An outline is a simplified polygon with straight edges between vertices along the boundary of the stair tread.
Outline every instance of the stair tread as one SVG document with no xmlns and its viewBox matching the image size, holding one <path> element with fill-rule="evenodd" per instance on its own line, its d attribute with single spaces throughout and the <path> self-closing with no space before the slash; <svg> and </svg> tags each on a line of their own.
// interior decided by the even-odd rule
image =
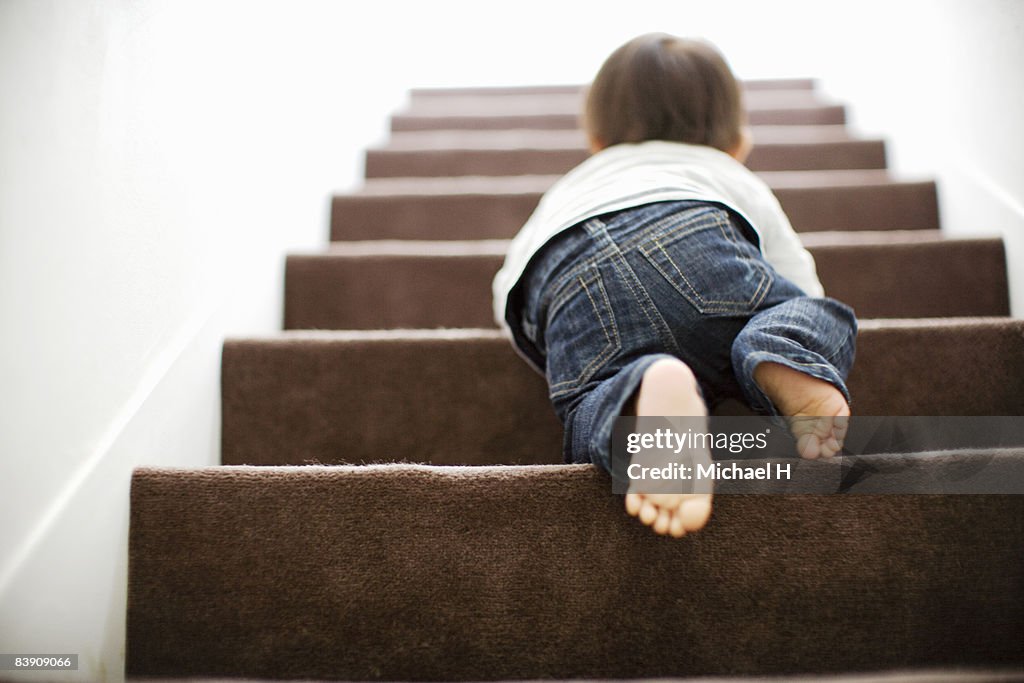
<svg viewBox="0 0 1024 683">
<path fill-rule="evenodd" d="M 446 97 L 457 95 L 473 94 L 498 96 L 524 94 L 571 94 L 580 92 L 587 86 L 576 83 L 569 83 L 544 85 L 528 84 L 500 86 L 487 85 L 443 87 L 417 87 L 410 90 L 411 97 Z M 808 77 L 796 77 L 792 78 L 746 79 L 740 81 L 740 85 L 745 91 L 766 90 L 813 90 L 816 86 L 816 80 Z"/>
<path fill-rule="evenodd" d="M 399 112 L 391 116 L 391 131 L 462 128 L 481 129 L 499 128 L 503 129 L 516 128 L 575 129 L 579 127 L 579 116 L 577 112 L 511 114 L 498 111 L 485 114 L 469 114 L 454 111 L 446 113 L 426 114 Z M 752 126 L 769 125 L 837 125 L 846 123 L 846 108 L 841 104 L 825 104 L 812 107 L 756 108 L 748 110 L 748 121 Z"/>
<path fill-rule="evenodd" d="M 397 342 L 433 340 L 452 341 L 491 341 L 498 340 L 509 343 L 497 328 L 401 328 L 360 330 L 348 329 L 331 330 L 313 329 L 292 329 L 261 335 L 227 337 L 226 343 L 234 345 L 290 345 L 306 343 L 312 344 L 358 342 Z M 972 330 L 1019 328 L 1024 336 L 1024 321 L 1004 316 L 964 316 L 960 317 L 858 319 L 859 331 L 896 329 L 931 330 L 959 329 Z"/>
<path fill-rule="evenodd" d="M 758 467 L 783 460 L 792 462 L 791 477 L 785 483 L 753 480 L 722 480 L 716 484 L 715 493 L 719 495 L 748 495 L 755 491 L 760 495 L 835 495 L 845 472 L 855 467 L 878 473 L 878 477 L 864 479 L 845 490 L 846 494 L 886 494 L 890 495 L 936 493 L 961 495 L 954 482 L 941 480 L 942 473 L 955 471 L 973 462 L 984 462 L 990 471 L 1000 471 L 1005 485 L 999 490 L 989 489 L 988 495 L 1018 495 L 1024 492 L 1024 445 L 997 447 L 969 447 L 921 452 L 848 455 L 835 459 L 808 461 L 796 457 L 744 458 L 735 461 L 745 466 Z M 537 464 L 481 464 L 477 465 L 437 464 L 415 461 L 415 454 L 408 460 L 392 457 L 388 461 L 357 464 L 247 465 L 221 465 L 209 467 L 141 467 L 134 470 L 138 475 L 179 477 L 195 480 L 278 480 L 292 478 L 352 477 L 367 481 L 383 477 L 422 477 L 428 480 L 442 479 L 468 484 L 481 481 L 500 483 L 528 480 L 604 478 L 611 493 L 611 482 L 606 473 L 594 464 L 541 463 Z M 886 464 L 898 463 L 923 479 L 916 490 L 906 481 L 906 471 L 886 473 Z M 962 490 L 970 491 L 975 487 L 1000 486 L 990 475 L 981 483 L 961 482 Z"/>
<path fill-rule="evenodd" d="M 508 130 L 453 130 L 407 131 L 393 133 L 386 143 L 370 147 L 371 150 L 427 150 L 450 149 L 492 150 L 537 149 L 568 149 L 587 148 L 586 134 L 579 130 L 512 129 Z M 793 145 L 835 142 L 874 141 L 879 138 L 865 137 L 854 137 L 845 125 L 820 125 L 816 126 L 757 126 L 752 129 L 755 144 L 789 144 Z"/>
<path fill-rule="evenodd" d="M 365 174 L 367 178 L 477 175 L 506 176 L 525 174 L 563 174 L 588 159 L 588 152 L 583 144 L 555 146 L 470 148 L 467 144 L 457 148 L 412 149 L 389 145 L 367 150 L 365 157 Z M 762 140 L 756 141 L 745 163 L 753 172 L 807 171 L 843 169 L 886 169 L 885 143 L 881 140 L 863 140 L 847 139 L 834 141 L 767 142 Z"/>
<path fill-rule="evenodd" d="M 814 247 L 825 248 L 835 246 L 883 245 L 887 244 L 939 244 L 989 242 L 993 240 L 1001 241 L 1001 237 L 996 236 L 976 238 L 963 238 L 951 236 L 940 230 L 865 230 L 861 231 L 827 231 L 800 233 L 798 236 L 806 248 Z"/>
<path fill-rule="evenodd" d="M 498 328 L 399 328 L 392 329 L 284 330 L 264 335 L 229 337 L 224 342 L 230 345 L 258 345 L 263 346 L 309 344 L 336 344 L 370 342 L 392 342 L 401 343 L 421 341 L 484 341 L 505 340 Z"/>
<path fill-rule="evenodd" d="M 373 178 L 365 180 L 362 187 L 351 193 L 336 195 L 341 197 L 384 196 L 408 196 L 458 194 L 525 194 L 544 193 L 561 175 L 517 175 L 510 176 L 405 177 L 385 178 Z M 867 187 L 900 184 L 916 184 L 929 181 L 916 178 L 895 178 L 888 170 L 874 169 L 843 169 L 837 170 L 761 172 L 757 174 L 773 189 Z"/>
<path fill-rule="evenodd" d="M 334 241 L 329 243 L 324 249 L 302 253 L 292 253 L 288 257 L 297 256 L 307 258 L 326 257 L 393 256 L 453 257 L 464 256 L 505 256 L 510 240 L 503 239 L 483 240 L 395 240 Z"/>
<path fill-rule="evenodd" d="M 511 94 L 499 96 L 467 93 L 440 97 L 425 97 L 413 95 L 409 104 L 399 114 L 433 116 L 455 113 L 462 115 L 510 115 L 544 113 L 577 115 L 583 109 L 583 93 Z M 766 90 L 746 92 L 743 103 L 748 111 L 770 109 L 781 110 L 822 108 L 838 104 L 813 91 L 807 90 Z"/>
<path fill-rule="evenodd" d="M 445 257 L 464 256 L 504 256 L 511 239 L 467 240 L 392 240 L 358 240 L 329 242 L 327 246 L 321 249 L 290 253 L 288 257 L 309 258 L 333 258 L 371 256 L 441 256 Z M 882 230 L 878 231 L 827 231 L 798 234 L 804 246 L 822 249 L 855 246 L 917 245 L 943 245 L 952 246 L 1003 243 L 999 235 L 969 237 L 948 235 L 939 230 Z"/>
</svg>

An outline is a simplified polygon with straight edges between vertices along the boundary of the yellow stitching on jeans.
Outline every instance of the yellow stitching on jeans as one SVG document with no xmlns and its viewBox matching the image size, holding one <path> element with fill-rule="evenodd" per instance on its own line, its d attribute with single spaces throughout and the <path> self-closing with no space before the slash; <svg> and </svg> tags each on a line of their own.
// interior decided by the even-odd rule
<svg viewBox="0 0 1024 683">
<path fill-rule="evenodd" d="M 598 286 L 598 288 L 605 303 L 606 310 L 608 314 L 608 319 L 613 331 L 614 343 L 617 347 L 621 347 L 621 340 L 613 310 L 605 287 L 599 273 L 595 278 L 595 282 Z"/>
<path fill-rule="evenodd" d="M 549 386 L 552 398 L 565 392 L 554 391 L 556 387 L 571 386 L 567 391 L 581 382 L 583 378 L 593 374 L 592 368 L 597 364 L 605 362 L 619 347 L 617 327 L 615 331 L 614 339 L 609 333 L 601 312 L 589 290 L 582 275 L 577 279 L 583 291 L 587 296 L 602 328 L 606 338 L 607 344 L 605 348 L 596 354 L 589 364 L 581 370 L 576 378 L 554 383 Z M 605 312 L 608 317 L 613 320 L 609 303 Z M 603 291 L 603 285 L 600 285 L 600 279 L 599 274 L 595 279 Z M 608 302 L 607 293 L 603 293 L 603 299 Z"/>
<path fill-rule="evenodd" d="M 764 298 L 766 292 L 762 293 L 769 286 L 772 279 L 767 271 L 757 263 L 749 259 L 743 258 L 741 254 L 736 254 L 739 258 L 748 262 L 753 270 L 760 272 L 761 277 L 757 287 L 752 296 L 746 301 L 712 300 L 705 299 L 681 270 L 678 265 L 665 249 L 661 241 L 654 239 L 653 243 L 671 265 L 680 278 L 686 283 L 692 294 L 701 305 L 704 312 L 735 312 L 736 308 L 743 307 L 752 310 L 756 307 L 757 303 Z M 651 259 L 651 263 L 679 293 L 688 298 L 688 294 L 678 287 L 672 277 L 656 262 Z M 642 247 L 641 252 L 650 259 L 651 253 L 647 247 Z M 737 244 L 726 236 L 733 245 Z"/>
<path fill-rule="evenodd" d="M 661 253 L 663 253 L 668 262 L 687 285 L 696 298 L 703 304 L 709 303 L 716 304 L 721 304 L 725 302 L 718 301 L 708 302 L 704 298 L 697 290 L 681 270 L 664 248 L 660 240 L 655 240 L 655 244 Z"/>
<path fill-rule="evenodd" d="M 671 340 L 671 330 L 668 329 L 663 316 L 631 267 L 621 250 L 612 254 L 609 261 L 620 279 L 625 285 L 652 327 L 659 329 L 658 321 L 665 328 Z M 634 284 L 634 280 L 643 295 L 643 299 L 651 304 L 650 309 L 641 299 Z M 629 277 L 625 276 L 619 260 L 629 270 Z M 659 317 L 657 321 L 652 315 L 651 310 Z M 677 349 L 678 345 L 672 340 Z"/>
</svg>

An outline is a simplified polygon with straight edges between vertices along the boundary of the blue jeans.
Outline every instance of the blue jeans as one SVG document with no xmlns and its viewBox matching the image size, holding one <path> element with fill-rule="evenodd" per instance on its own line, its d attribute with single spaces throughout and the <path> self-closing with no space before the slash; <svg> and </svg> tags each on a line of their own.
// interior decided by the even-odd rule
<svg viewBox="0 0 1024 683">
<path fill-rule="evenodd" d="M 807 296 L 799 287 L 782 277 L 765 261 L 756 244 L 756 234 L 743 219 L 716 204 L 679 201 L 654 203 L 594 218 L 563 232 L 546 245 L 532 260 L 510 300 L 510 321 L 517 347 L 546 372 L 553 407 L 565 426 L 563 454 L 567 462 L 594 462 L 608 469 L 612 426 L 638 388 L 645 369 L 664 356 L 679 358 L 694 371 L 709 410 L 726 399 L 738 399 L 762 415 L 778 413 L 753 379 L 754 368 L 764 360 L 779 363 L 833 384 L 849 399 L 845 379 L 853 363 L 857 319 L 849 307 L 833 299 Z"/>
</svg>

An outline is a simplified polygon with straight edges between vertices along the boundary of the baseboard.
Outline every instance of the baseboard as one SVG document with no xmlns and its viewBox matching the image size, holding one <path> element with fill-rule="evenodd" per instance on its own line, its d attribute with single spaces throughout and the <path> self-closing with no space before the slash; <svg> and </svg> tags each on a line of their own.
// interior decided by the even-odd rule
<svg viewBox="0 0 1024 683">
<path fill-rule="evenodd" d="M 1011 316 L 1024 318 L 1024 198 L 1016 197 L 999 182 L 967 159 L 955 159 L 939 173 L 939 199 L 944 231 L 955 237 L 971 237 L 981 235 L 997 235 L 1002 237 L 1005 244 L 1010 295 Z"/>
</svg>

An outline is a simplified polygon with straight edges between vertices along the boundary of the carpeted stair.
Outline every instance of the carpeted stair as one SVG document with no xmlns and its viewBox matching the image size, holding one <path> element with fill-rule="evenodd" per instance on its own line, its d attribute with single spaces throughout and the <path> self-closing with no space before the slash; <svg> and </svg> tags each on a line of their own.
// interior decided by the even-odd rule
<svg viewBox="0 0 1024 683">
<path fill-rule="evenodd" d="M 222 376 L 222 461 L 226 464 L 354 463 L 405 460 L 446 464 L 559 463 L 561 429 L 548 404 L 544 381 L 523 365 L 496 330 L 297 331 L 266 339 L 230 340 L 224 346 Z M 849 381 L 859 415 L 1024 415 L 1024 321 L 1001 319 L 920 319 L 863 322 L 855 368 Z"/>
<path fill-rule="evenodd" d="M 354 329 L 494 326 L 490 289 L 491 280 L 501 265 L 508 241 L 501 240 L 433 241 L 383 240 L 334 243 L 321 253 L 289 255 L 286 265 L 285 322 L 286 329 Z M 819 276 L 829 294 L 852 305 L 862 317 L 1007 316 L 1009 309 L 1004 250 L 1000 238 L 944 240 L 938 230 L 804 233 L 803 240 L 816 259 Z"/>
<path fill-rule="evenodd" d="M 477 90 L 454 90 L 438 93 L 413 90 L 410 107 L 392 117 L 392 131 L 397 132 L 464 129 L 489 130 L 531 129 L 540 130 L 569 130 L 577 128 L 581 101 L 581 91 L 576 90 L 561 92 L 484 92 Z M 791 88 L 768 88 L 757 87 L 747 89 L 748 118 L 751 125 L 842 125 L 847 121 L 844 105 L 822 101 L 813 91 L 803 87 Z"/>
<path fill-rule="evenodd" d="M 504 239 L 512 237 L 530 215 L 544 191 L 557 179 L 557 175 L 497 177 L 489 176 L 382 178 L 367 180 L 359 192 L 333 197 L 331 225 L 331 240 L 414 239 Z M 934 230 L 939 228 L 936 188 L 933 181 L 895 180 L 886 170 L 851 170 L 765 172 L 760 175 L 770 184 L 797 232 L 905 229 L 909 230 Z"/>
<path fill-rule="evenodd" d="M 1024 495 L 720 495 L 708 529 L 679 541 L 657 537 L 625 515 L 606 474 L 591 466 L 559 465 L 561 432 L 542 383 L 499 335 L 490 316 L 490 283 L 507 243 L 554 178 L 585 157 L 577 124 L 578 86 L 413 90 L 408 108 L 392 117 L 392 142 L 368 152 L 365 187 L 333 199 L 330 248 L 287 258 L 284 332 L 271 338 L 231 339 L 224 344 L 222 371 L 222 467 L 193 470 L 146 468 L 133 476 L 129 559 L 127 669 L 128 677 L 434 681 L 809 676 L 806 680 L 1013 680 L 1024 674 Z M 850 135 L 843 105 L 822 100 L 808 79 L 745 83 L 757 144 L 749 165 L 771 184 L 816 260 L 827 292 L 854 305 L 863 321 L 851 389 L 861 415 L 1024 415 L 1024 321 L 1009 318 L 1004 250 L 999 238 L 951 239 L 941 233 L 935 183 L 894 177 L 886 170 L 884 143 Z M 923 477 L 943 482 L 963 464 L 983 461 L 1008 482 L 1024 468 L 1024 451 L 1012 449 L 929 453 L 914 460 Z M 808 480 L 831 474 L 825 462 L 800 470 Z"/>
<path fill-rule="evenodd" d="M 584 136 L 578 131 L 497 131 L 452 133 L 442 131 L 396 134 L 388 145 L 369 150 L 366 155 L 365 175 L 369 178 L 393 177 L 481 175 L 486 176 L 519 175 L 540 175 L 566 172 L 583 161 L 588 156 Z M 821 131 L 800 127 L 760 127 L 755 130 L 759 143 L 747 161 L 748 167 L 757 172 L 770 171 L 863 169 L 883 169 L 886 165 L 884 141 L 851 138 L 844 127 L 820 126 Z"/>
</svg>

